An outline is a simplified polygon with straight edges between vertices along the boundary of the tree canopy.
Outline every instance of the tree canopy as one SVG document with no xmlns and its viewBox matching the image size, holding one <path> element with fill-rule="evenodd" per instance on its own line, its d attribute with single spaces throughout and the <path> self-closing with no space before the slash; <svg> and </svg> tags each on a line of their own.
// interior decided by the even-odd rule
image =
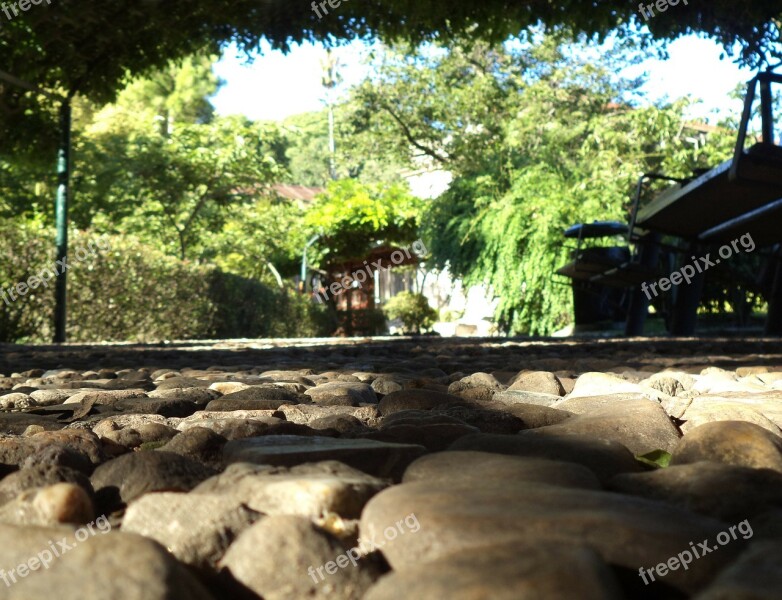
<svg viewBox="0 0 782 600">
<path fill-rule="evenodd" d="M 415 43 L 429 39 L 445 40 L 463 36 L 498 41 L 538 23 L 551 27 L 566 26 L 578 33 L 601 36 L 630 23 L 646 23 L 655 38 L 673 38 L 692 31 L 715 37 L 728 48 L 740 42 L 744 61 L 753 64 L 779 40 L 778 24 L 782 10 L 775 0 L 751 0 L 740 3 L 741 11 L 733 0 L 718 0 L 677 4 L 675 18 L 671 14 L 644 21 L 635 4 L 616 0 L 599 2 L 534 0 L 485 0 L 481 2 L 456 2 L 441 0 L 370 0 L 343 3 L 319 18 L 308 0 L 234 0 L 228 3 L 217 0 L 130 1 L 61 0 L 29 6 L 12 19 L 0 21 L 0 69 L 40 87 L 69 95 L 80 93 L 99 101 L 111 100 L 127 77 L 163 67 L 168 61 L 206 50 L 216 52 L 220 46 L 233 41 L 246 51 L 257 49 L 261 38 L 269 41 L 273 47 L 285 49 L 293 43 L 307 40 L 333 42 L 359 37 L 376 36 L 386 39 L 405 38 Z M 5 118 L 22 115 L 31 102 L 42 100 L 5 83 L 0 87 L 0 108 Z"/>
</svg>

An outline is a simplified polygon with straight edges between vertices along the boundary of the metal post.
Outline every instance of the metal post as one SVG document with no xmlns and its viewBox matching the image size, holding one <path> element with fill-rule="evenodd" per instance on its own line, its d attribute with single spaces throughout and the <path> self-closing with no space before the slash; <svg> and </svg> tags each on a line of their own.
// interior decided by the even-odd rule
<svg viewBox="0 0 782 600">
<path fill-rule="evenodd" d="M 625 336 L 642 336 L 650 301 L 639 285 L 632 288 L 625 329 Z M 639 263 L 651 271 L 656 268 L 659 258 L 660 247 L 659 249 L 660 234 L 650 233 L 638 240 L 639 247 Z"/>
<path fill-rule="evenodd" d="M 58 183 L 56 199 L 56 249 L 58 266 L 55 291 L 56 300 L 54 320 L 55 324 L 54 343 L 64 343 L 66 339 L 66 325 L 67 271 L 66 267 L 68 244 L 68 207 L 70 164 L 71 110 L 70 99 L 63 101 L 60 111 L 61 140 L 58 152 L 57 169 Z"/>
</svg>

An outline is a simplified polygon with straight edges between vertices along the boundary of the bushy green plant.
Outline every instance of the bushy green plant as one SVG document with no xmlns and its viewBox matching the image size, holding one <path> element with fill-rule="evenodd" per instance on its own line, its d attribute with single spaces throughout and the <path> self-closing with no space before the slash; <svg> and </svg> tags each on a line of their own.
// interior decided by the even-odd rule
<svg viewBox="0 0 782 600">
<path fill-rule="evenodd" d="M 384 307 L 385 312 L 389 319 L 400 319 L 402 322 L 407 333 L 420 333 L 422 329 L 428 329 L 436 322 L 438 314 L 436 310 L 430 306 L 425 296 L 421 294 L 409 292 L 402 292 L 389 300 Z"/>
<path fill-rule="evenodd" d="M 150 247 L 131 236 L 96 236 L 87 233 L 71 232 L 68 265 L 68 340 L 77 342 L 256 337 L 300 337 L 332 335 L 336 328 L 336 318 L 328 307 L 318 306 L 292 289 L 276 289 L 258 281 L 223 272 L 215 266 L 180 260 Z M 53 236 L 51 230 L 32 224 L 0 222 L 0 286 L 6 291 L 47 269 L 55 269 Z M 7 302 L 0 297 L 0 341 L 46 343 L 51 340 L 54 303 L 53 281 L 13 300 L 7 295 Z M 95 252 L 82 252 L 93 247 Z"/>
</svg>

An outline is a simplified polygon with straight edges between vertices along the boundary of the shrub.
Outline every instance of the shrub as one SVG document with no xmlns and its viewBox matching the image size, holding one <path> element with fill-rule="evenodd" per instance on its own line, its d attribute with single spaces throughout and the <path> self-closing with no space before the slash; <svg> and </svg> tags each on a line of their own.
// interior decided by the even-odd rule
<svg viewBox="0 0 782 600">
<path fill-rule="evenodd" d="M 101 236 L 75 232 L 71 235 L 68 265 L 68 339 L 73 342 L 134 341 L 252 337 L 299 337 L 331 335 L 336 328 L 336 316 L 327 308 L 316 305 L 290 288 L 276 289 L 257 281 L 226 273 L 214 266 L 179 260 L 147 246 L 131 236 Z M 47 269 L 55 269 L 53 236 L 50 231 L 33 224 L 0 222 L 0 285 L 7 290 Z M 54 281 L 12 301 L 4 302 L 0 296 L 0 342 L 47 343 L 51 340 L 54 304 Z"/>
<path fill-rule="evenodd" d="M 384 309 L 389 319 L 401 319 L 407 333 L 420 333 L 421 329 L 427 329 L 431 327 L 437 319 L 437 311 L 430 306 L 425 296 L 416 293 L 408 292 L 402 292 L 389 300 L 386 304 Z"/>
</svg>

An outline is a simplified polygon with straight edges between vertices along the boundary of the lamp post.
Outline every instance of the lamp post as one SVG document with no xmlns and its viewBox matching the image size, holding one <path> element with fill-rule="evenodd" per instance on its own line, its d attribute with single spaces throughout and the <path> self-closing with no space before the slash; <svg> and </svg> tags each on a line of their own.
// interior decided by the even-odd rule
<svg viewBox="0 0 782 600">
<path fill-rule="evenodd" d="M 56 257 L 62 269 L 56 269 L 54 328 L 54 343 L 63 343 L 66 339 L 66 327 L 67 271 L 66 267 L 68 243 L 68 235 L 67 228 L 70 168 L 71 122 L 71 104 L 72 94 L 66 96 L 50 93 L 7 72 L 0 70 L 0 79 L 19 87 L 42 95 L 53 101 L 60 103 L 60 142 L 58 150 L 57 169 L 57 189 L 55 207 L 56 229 Z"/>
</svg>

